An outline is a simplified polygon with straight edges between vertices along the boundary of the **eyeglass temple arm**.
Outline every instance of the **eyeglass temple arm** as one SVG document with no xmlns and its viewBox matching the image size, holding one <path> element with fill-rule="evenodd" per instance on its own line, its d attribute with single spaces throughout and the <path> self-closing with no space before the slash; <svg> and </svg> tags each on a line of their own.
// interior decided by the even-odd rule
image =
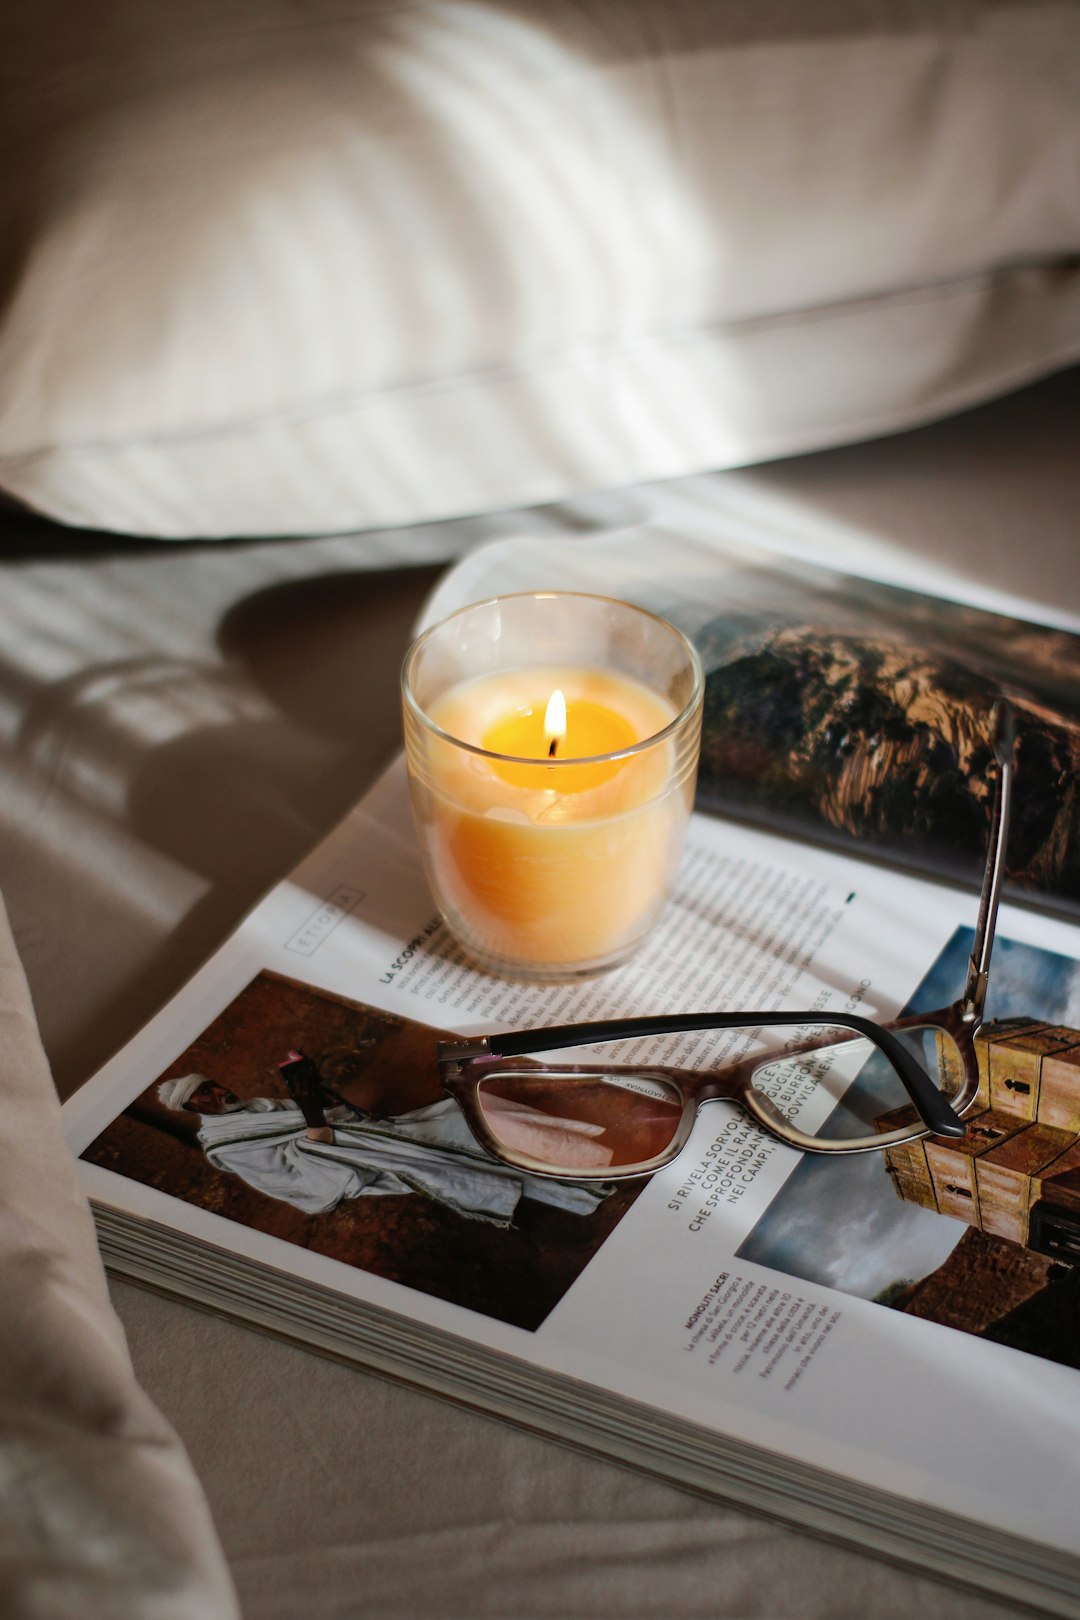
<svg viewBox="0 0 1080 1620">
<path fill-rule="evenodd" d="M 1005 856 L 1010 816 L 1015 747 L 1015 723 L 1011 708 L 1004 700 L 995 706 L 993 748 L 998 767 L 998 774 L 991 820 L 991 829 L 977 920 L 967 980 L 962 999 L 963 1014 L 970 1022 L 980 1021 L 982 1017 L 1001 889 L 1005 871 Z"/>
</svg>

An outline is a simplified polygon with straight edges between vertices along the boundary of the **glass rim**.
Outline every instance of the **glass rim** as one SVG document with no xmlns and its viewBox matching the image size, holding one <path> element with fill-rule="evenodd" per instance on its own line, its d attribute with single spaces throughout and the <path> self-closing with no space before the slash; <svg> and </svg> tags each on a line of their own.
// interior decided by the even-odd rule
<svg viewBox="0 0 1080 1620">
<path fill-rule="evenodd" d="M 692 715 L 703 699 L 705 684 L 704 670 L 697 650 L 687 636 L 666 618 L 636 604 L 599 593 L 547 590 L 513 592 L 485 598 L 463 606 L 423 631 L 407 650 L 401 668 L 401 692 L 407 709 L 431 735 L 452 746 L 479 758 L 504 764 L 542 767 L 555 770 L 623 760 L 651 750 L 676 733 Z M 430 718 L 416 697 L 410 678 L 410 667 L 434 635 L 465 614 L 505 601 L 557 598 L 555 597 L 609 604 L 654 622 L 664 628 L 685 651 L 693 678 L 692 692 L 679 712 L 660 730 L 626 747 L 599 754 L 548 759 L 500 753 L 466 741 L 441 727 Z M 526 664 L 513 669 L 545 668 Z"/>
</svg>

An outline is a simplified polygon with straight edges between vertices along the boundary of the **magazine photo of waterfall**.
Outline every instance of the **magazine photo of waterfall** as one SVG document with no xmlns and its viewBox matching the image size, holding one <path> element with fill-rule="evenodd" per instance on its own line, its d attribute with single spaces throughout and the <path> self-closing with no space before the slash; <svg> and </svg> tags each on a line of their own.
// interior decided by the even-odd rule
<svg viewBox="0 0 1080 1620">
<path fill-rule="evenodd" d="M 653 604 L 695 638 L 707 675 L 698 807 L 966 884 L 977 884 L 987 843 L 993 774 L 987 724 L 994 701 L 1002 695 L 1012 704 L 1017 730 L 1015 794 L 1008 850 L 1008 895 L 1072 916 L 1080 914 L 1080 807 L 1076 795 L 1080 759 L 1080 636 L 879 583 L 790 564 L 725 568 L 707 587 L 688 613 L 686 600 Z M 706 616 L 706 606 L 723 600 L 723 610 Z"/>
</svg>

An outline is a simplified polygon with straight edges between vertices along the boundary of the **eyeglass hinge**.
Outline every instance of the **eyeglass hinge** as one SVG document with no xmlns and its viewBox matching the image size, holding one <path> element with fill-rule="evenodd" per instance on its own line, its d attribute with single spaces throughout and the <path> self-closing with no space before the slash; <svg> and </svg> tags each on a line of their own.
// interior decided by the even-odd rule
<svg viewBox="0 0 1080 1620">
<path fill-rule="evenodd" d="M 970 1022 L 980 1018 L 985 999 L 989 974 L 985 971 L 980 972 L 974 960 L 970 963 L 968 978 L 961 1001 L 961 1013 L 966 1022 Z"/>
<path fill-rule="evenodd" d="M 437 1046 L 437 1059 L 440 1065 L 454 1064 L 458 1065 L 472 1059 L 491 1055 L 490 1039 L 482 1037 L 475 1037 L 468 1040 L 439 1042 Z"/>
</svg>

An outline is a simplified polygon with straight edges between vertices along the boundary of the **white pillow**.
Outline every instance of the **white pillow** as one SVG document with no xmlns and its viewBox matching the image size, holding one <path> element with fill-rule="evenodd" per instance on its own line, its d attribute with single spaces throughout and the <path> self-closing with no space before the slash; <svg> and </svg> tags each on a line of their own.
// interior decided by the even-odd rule
<svg viewBox="0 0 1080 1620">
<path fill-rule="evenodd" d="M 0 30 L 0 488 L 66 523 L 165 537 L 298 533 L 398 524 L 556 499 L 582 490 L 759 460 L 888 431 L 954 410 L 1080 357 L 1080 7 L 1032 0 L 947 7 L 855 3 L 734 5 L 666 0 L 435 0 L 427 5 L 325 0 L 85 0 L 58 25 L 51 6 L 6 7 Z"/>
</svg>

